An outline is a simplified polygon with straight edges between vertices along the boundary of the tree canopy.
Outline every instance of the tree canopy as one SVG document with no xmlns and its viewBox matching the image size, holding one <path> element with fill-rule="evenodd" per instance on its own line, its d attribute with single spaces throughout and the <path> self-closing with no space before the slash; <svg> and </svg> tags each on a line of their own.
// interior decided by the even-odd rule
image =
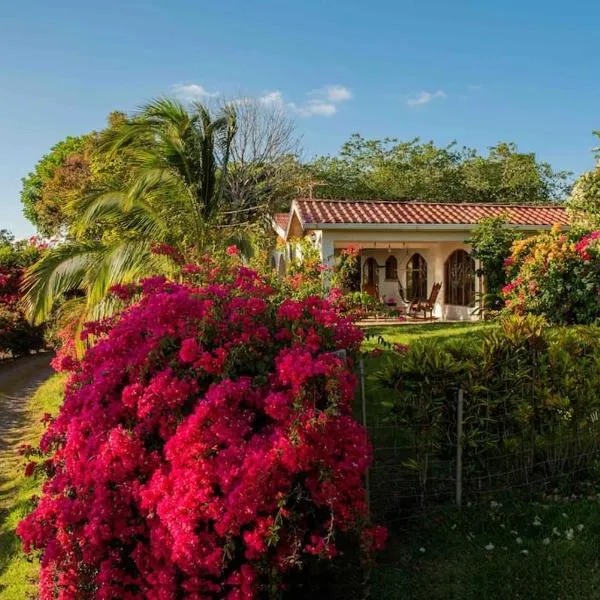
<svg viewBox="0 0 600 600">
<path fill-rule="evenodd" d="M 308 167 L 316 182 L 314 196 L 327 198 L 370 199 L 405 199 L 438 202 L 489 202 L 513 204 L 518 203 L 548 203 L 563 200 L 569 190 L 569 172 L 554 171 L 548 163 L 538 161 L 534 153 L 521 153 L 515 144 L 502 142 L 492 147 L 484 157 L 472 148 L 458 146 L 456 142 L 443 146 L 437 146 L 432 141 L 424 142 L 417 138 L 405 142 L 392 138 L 369 140 L 356 133 L 343 145 L 339 157 L 323 156 L 312 161 Z"/>
<path fill-rule="evenodd" d="M 112 286 L 157 273 L 168 274 L 183 261 L 189 262 L 206 252 L 218 252 L 233 243 L 248 248 L 250 240 L 266 229 L 267 217 L 283 203 L 288 202 L 295 191 L 294 173 L 302 172 L 294 154 L 293 132 L 284 115 L 274 115 L 260 105 L 226 103 L 214 110 L 198 103 L 187 107 L 174 99 L 162 98 L 150 102 L 133 115 L 120 118 L 99 134 L 93 136 L 92 150 L 85 166 L 89 176 L 71 200 L 63 187 L 63 224 L 66 228 L 66 242 L 51 251 L 28 272 L 25 282 L 30 316 L 37 321 L 44 320 L 59 299 L 75 289 L 85 291 L 84 318 L 91 318 L 111 313 L 111 298 L 106 295 Z"/>
<path fill-rule="evenodd" d="M 595 157 L 597 161 L 595 168 L 582 174 L 573 187 L 572 193 L 567 203 L 568 208 L 574 224 L 584 229 L 596 229 L 600 228 L 600 148 L 595 148 Z M 595 131 L 593 134 L 600 138 L 600 131 Z"/>
<path fill-rule="evenodd" d="M 114 112 L 109 115 L 107 128 L 99 132 L 92 132 L 76 137 L 70 136 L 54 145 L 38 162 L 31 173 L 22 179 L 21 200 L 25 216 L 33 223 L 41 234 L 48 236 L 67 233 L 77 213 L 74 203 L 96 190 L 104 189 L 122 184 L 127 180 L 128 172 L 120 160 L 108 160 L 106 156 L 99 152 L 100 141 L 105 132 L 118 128 L 126 119 L 126 114 Z"/>
</svg>

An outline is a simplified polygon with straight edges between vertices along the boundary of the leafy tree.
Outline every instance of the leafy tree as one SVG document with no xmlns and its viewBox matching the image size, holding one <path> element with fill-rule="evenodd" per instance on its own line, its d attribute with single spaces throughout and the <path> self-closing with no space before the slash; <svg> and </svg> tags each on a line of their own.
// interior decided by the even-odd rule
<svg viewBox="0 0 600 600">
<path fill-rule="evenodd" d="M 595 157 L 598 161 L 595 168 L 581 175 L 573 187 L 572 193 L 567 203 L 574 225 L 581 227 L 583 229 L 596 229 L 600 228 L 600 149 L 595 149 Z M 600 131 L 595 131 L 594 134 L 600 138 Z"/>
<path fill-rule="evenodd" d="M 568 172 L 554 172 L 549 164 L 537 161 L 535 154 L 521 153 L 514 144 L 501 143 L 491 148 L 487 156 L 481 156 L 474 149 L 458 146 L 455 142 L 439 148 L 432 142 L 421 143 L 418 138 L 405 142 L 392 138 L 380 140 L 368 140 L 355 133 L 343 146 L 339 157 L 319 157 L 308 166 L 317 181 L 316 195 L 323 197 L 362 199 L 402 199 L 445 202 L 539 203 L 560 200 L 568 190 Z"/>
<path fill-rule="evenodd" d="M 65 211 L 66 203 L 61 193 L 57 193 L 58 182 L 54 179 L 73 181 L 71 177 L 67 177 L 64 171 L 81 170 L 81 160 L 76 160 L 75 157 L 81 157 L 86 143 L 86 136 L 74 137 L 70 136 L 52 147 L 49 153 L 40 159 L 32 172 L 22 179 L 21 199 L 24 214 L 37 228 L 43 235 L 52 235 L 58 232 L 65 223 L 66 219 Z M 54 182 L 48 187 L 49 182 Z"/>
<path fill-rule="evenodd" d="M 32 222 L 43 235 L 70 234 L 69 229 L 76 216 L 73 205 L 83 197 L 97 190 L 124 183 L 127 179 L 128 172 L 121 160 L 108 160 L 106 156 L 98 150 L 103 132 L 92 132 L 78 137 L 69 137 L 53 146 L 48 154 L 41 159 L 30 174 L 22 180 L 21 199 L 25 216 Z M 117 128 L 127 118 L 123 113 L 115 112 L 108 116 L 108 130 Z"/>
<path fill-rule="evenodd" d="M 502 288 L 507 284 L 507 276 L 505 270 L 505 261 L 511 254 L 511 249 L 514 242 L 523 236 L 513 228 L 507 227 L 507 216 L 498 216 L 483 219 L 473 231 L 470 238 L 467 242 L 471 244 L 473 257 L 480 261 L 480 268 L 478 274 L 484 277 L 485 292 L 483 298 L 484 308 L 494 310 L 500 309 L 503 305 Z"/>
<path fill-rule="evenodd" d="M 43 320 L 52 309 L 56 301 L 72 290 L 85 290 L 84 320 L 111 313 L 113 301 L 106 296 L 111 287 L 154 273 L 172 273 L 175 265 L 227 240 L 229 228 L 240 216 L 228 208 L 224 193 L 232 142 L 236 129 L 235 112 L 230 108 L 213 117 L 206 107 L 196 104 L 190 111 L 174 100 L 162 99 L 149 103 L 136 115 L 105 131 L 99 141 L 99 150 L 106 161 L 120 160 L 129 174 L 126 186 L 119 179 L 104 189 L 72 203 L 74 221 L 71 227 L 73 239 L 51 251 L 29 270 L 25 283 L 30 314 L 35 321 Z M 93 238 L 81 234 L 92 230 L 99 220 L 105 227 Z"/>
</svg>

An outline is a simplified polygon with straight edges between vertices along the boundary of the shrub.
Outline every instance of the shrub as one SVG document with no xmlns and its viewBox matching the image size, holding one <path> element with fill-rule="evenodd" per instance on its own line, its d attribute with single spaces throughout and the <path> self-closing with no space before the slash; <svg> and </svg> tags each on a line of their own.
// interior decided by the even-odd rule
<svg viewBox="0 0 600 600">
<path fill-rule="evenodd" d="M 7 354 L 18 357 L 40 349 L 44 347 L 43 327 L 33 326 L 27 321 L 21 304 L 20 289 L 24 268 L 33 263 L 39 256 L 44 247 L 37 238 L 33 238 L 27 242 L 19 242 L 15 243 L 11 236 L 4 235 L 0 240 L 0 353 Z"/>
<path fill-rule="evenodd" d="M 412 345 L 406 352 L 396 354 L 377 376 L 383 387 L 398 393 L 389 415 L 399 432 L 408 431 L 411 451 L 403 463 L 415 472 L 422 497 L 434 492 L 432 486 L 436 477 L 447 476 L 448 461 L 453 462 L 456 452 L 456 394 L 459 387 L 464 390 L 463 445 L 463 471 L 466 489 L 476 491 L 526 485 L 534 481 L 558 481 L 561 476 L 575 474 L 583 478 L 592 474 L 600 449 L 598 445 L 600 398 L 600 330 L 597 326 L 551 327 L 538 315 L 504 317 L 497 326 L 467 340 L 453 339 L 446 341 L 422 339 Z"/>
<path fill-rule="evenodd" d="M 507 309 L 511 312 L 519 314 L 530 313 L 542 316 L 552 323 L 565 324 L 584 324 L 596 322 L 600 317 L 600 230 L 574 238 L 556 228 L 550 232 L 515 242 L 511 256 L 505 261 L 510 282 L 503 289 Z"/>
<path fill-rule="evenodd" d="M 507 226 L 508 220 L 506 215 L 483 219 L 474 230 L 468 242 L 472 247 L 472 256 L 480 261 L 480 268 L 478 274 L 483 276 L 485 289 L 483 296 L 483 305 L 486 310 L 496 311 L 503 307 L 504 301 L 502 294 L 502 288 L 507 284 L 506 273 L 503 267 L 505 261 L 510 254 L 513 243 L 522 237 L 521 233 L 512 228 Z"/>
<path fill-rule="evenodd" d="M 306 597 L 307 569 L 334 559 L 348 539 L 367 550 L 381 543 L 384 531 L 367 526 L 362 475 L 371 457 L 365 430 L 350 416 L 355 380 L 339 350 L 357 351 L 362 334 L 320 297 L 276 302 L 277 292 L 248 268 L 220 269 L 208 261 L 201 267 L 186 267 L 187 282 L 175 283 L 155 278 L 114 290 L 121 297 L 140 297 L 115 322 L 90 324 L 86 333 L 101 337 L 73 367 L 63 408 L 42 439 L 41 449 L 49 455 L 43 466 L 50 475 L 36 509 L 18 526 L 26 551 L 42 550 L 41 599 L 62 598 L 237 599 Z"/>
<path fill-rule="evenodd" d="M 360 288 L 360 251 L 359 247 L 349 246 L 340 251 L 339 256 L 336 261 L 332 278 L 332 286 L 339 289 L 345 294 L 349 294 L 355 292 Z"/>
</svg>

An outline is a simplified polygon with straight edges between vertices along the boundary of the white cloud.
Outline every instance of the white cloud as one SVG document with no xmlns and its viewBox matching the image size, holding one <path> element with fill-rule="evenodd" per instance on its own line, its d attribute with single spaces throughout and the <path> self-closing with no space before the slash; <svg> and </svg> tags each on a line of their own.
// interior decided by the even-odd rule
<svg viewBox="0 0 600 600">
<path fill-rule="evenodd" d="M 266 105 L 278 107 L 283 110 L 287 110 L 301 117 L 331 117 L 337 113 L 337 104 L 352 99 L 352 93 L 349 88 L 338 84 L 332 84 L 307 93 L 308 98 L 304 101 L 299 103 L 286 100 L 281 90 L 274 90 L 265 92 L 260 96 L 254 98 L 248 97 L 243 97 L 231 100 L 230 103 L 240 105 L 257 101 Z M 199 84 L 178 84 L 171 87 L 177 97 L 184 101 L 202 101 L 220 96 L 220 92 L 211 92 Z"/>
<path fill-rule="evenodd" d="M 217 92 L 210 92 L 202 86 L 198 84 L 177 84 L 171 87 L 176 96 L 185 101 L 200 101 L 205 99 L 218 97 L 221 93 Z"/>
<path fill-rule="evenodd" d="M 318 100 L 312 100 L 308 102 L 300 105 L 293 102 L 288 103 L 288 108 L 300 116 L 304 117 L 321 116 L 330 117 L 337 113 L 337 107 L 333 104 L 329 102 Z"/>
<path fill-rule="evenodd" d="M 416 108 L 427 104 L 437 99 L 442 99 L 446 97 L 446 93 L 442 90 L 438 90 L 434 92 L 422 91 L 414 97 L 407 100 L 407 105 L 412 108 Z"/>
<path fill-rule="evenodd" d="M 272 105 L 283 106 L 283 95 L 281 91 L 277 90 L 276 91 L 268 92 L 259 98 L 259 101 L 264 104 Z"/>
<path fill-rule="evenodd" d="M 333 103 L 346 101 L 351 99 L 353 95 L 350 89 L 340 84 L 331 84 L 317 90 L 312 91 L 311 95 L 321 98 Z"/>
<path fill-rule="evenodd" d="M 326 117 L 331 117 L 337 113 L 337 104 L 352 99 L 352 93 L 350 89 L 340 84 L 331 84 L 312 91 L 306 95 L 313 98 L 299 104 L 291 102 L 287 104 L 288 108 L 300 116 L 305 117 L 319 116 Z"/>
<path fill-rule="evenodd" d="M 474 93 L 483 91 L 483 85 L 477 84 L 471 84 L 467 86 L 467 88 L 468 92 L 472 92 Z"/>
</svg>

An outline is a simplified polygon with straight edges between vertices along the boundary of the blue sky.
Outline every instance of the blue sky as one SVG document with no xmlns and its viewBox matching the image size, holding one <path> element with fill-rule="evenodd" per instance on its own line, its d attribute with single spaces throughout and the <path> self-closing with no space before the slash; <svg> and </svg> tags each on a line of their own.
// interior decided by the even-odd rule
<svg viewBox="0 0 600 600">
<path fill-rule="evenodd" d="M 368 137 L 398 136 L 405 139 L 417 136 L 444 144 L 454 139 L 482 150 L 500 140 L 517 142 L 522 150 L 533 151 L 556 168 L 580 172 L 593 166 L 594 129 L 600 129 L 600 49 L 597 32 L 600 28 L 600 4 L 592 1 L 514 0 L 497 1 L 399 0 L 305 2 L 231 0 L 224 2 L 181 0 L 142 2 L 107 0 L 100 2 L 30 0 L 15 2 L 2 1 L 0 25 L 0 224 L 21 236 L 34 232 L 22 216 L 19 198 L 20 180 L 51 145 L 66 136 L 101 128 L 109 111 L 132 110 L 150 98 L 177 90 L 184 93 L 252 94 L 283 103 L 297 121 L 306 157 L 336 152 L 350 134 L 357 131 Z"/>
</svg>

